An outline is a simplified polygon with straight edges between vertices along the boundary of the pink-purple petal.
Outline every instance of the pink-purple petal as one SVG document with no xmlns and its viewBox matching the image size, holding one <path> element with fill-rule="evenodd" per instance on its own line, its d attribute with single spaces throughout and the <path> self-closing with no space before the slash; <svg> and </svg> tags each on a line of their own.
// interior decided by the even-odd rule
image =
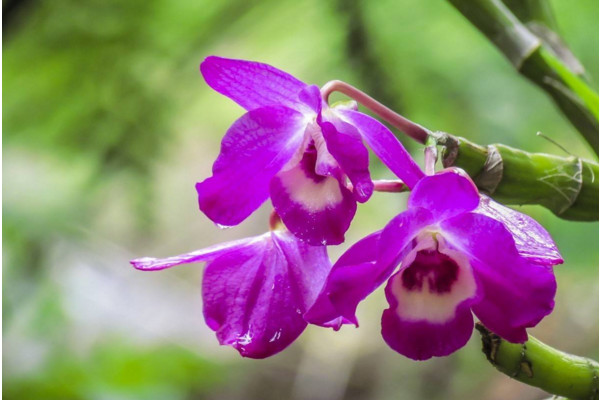
<svg viewBox="0 0 600 400">
<path fill-rule="evenodd" d="M 306 151 L 301 162 L 294 167 L 279 173 L 272 179 L 270 186 L 271 200 L 275 209 L 288 229 L 299 238 L 313 245 L 333 245 L 342 243 L 346 232 L 356 212 L 356 203 L 351 192 L 334 177 L 317 175 L 314 171 L 316 156 L 316 151 Z"/>
<path fill-rule="evenodd" d="M 416 207 L 402 212 L 390 221 L 383 230 L 380 241 L 378 245 L 379 250 L 377 263 L 380 270 L 393 270 L 402 260 L 407 253 L 413 246 L 408 246 L 418 233 L 424 228 L 431 224 L 435 221 L 430 211 L 422 208 Z"/>
<path fill-rule="evenodd" d="M 303 89 L 301 90 L 298 96 L 300 101 L 306 105 L 316 114 L 321 113 L 323 102 L 319 88 L 315 85 L 308 85 Z"/>
<path fill-rule="evenodd" d="M 450 169 L 439 172 L 435 175 L 425 177 L 415 185 L 408 199 L 408 208 L 419 207 L 425 208 L 432 213 L 436 221 L 440 221 L 462 213 L 474 210 L 478 206 L 480 198 L 479 194 L 475 185 L 472 181 L 462 170 L 456 169 Z"/>
<path fill-rule="evenodd" d="M 296 291 L 302 299 L 302 312 L 306 311 L 315 301 L 319 292 L 323 286 L 332 266 L 328 256 L 326 246 L 320 245 L 314 246 L 300 240 L 294 235 L 287 231 L 272 231 L 272 237 L 274 242 L 285 257 L 288 264 L 288 268 L 295 284 L 291 289 Z"/>
<path fill-rule="evenodd" d="M 544 265 L 540 265 L 520 255 L 516 247 L 512 233 L 500 222 L 490 217 L 477 213 L 465 213 L 442 222 L 441 227 L 448 242 L 469 256 L 474 273 L 483 293 L 482 300 L 473 306 L 473 311 L 485 326 L 505 339 L 514 342 L 524 342 L 527 338 L 525 328 L 534 326 L 553 309 L 556 290 L 556 282 L 551 267 Z"/>
<path fill-rule="evenodd" d="M 355 314 L 357 305 L 388 278 L 389 274 L 376 270 L 375 265 L 378 241 L 381 232 L 377 231 L 357 242 L 346 251 L 334 265 L 324 286 L 315 303 L 305 314 L 305 319 L 309 322 L 316 325 L 333 328 L 337 331 L 342 324 L 358 324 Z"/>
<path fill-rule="evenodd" d="M 209 56 L 201 63 L 200 70 L 207 84 L 218 92 L 230 98 L 248 111 L 262 107 L 280 105 L 295 109 L 302 107 L 302 103 L 299 98 L 299 94 L 307 85 L 285 72 L 266 64 L 249 61 L 223 58 L 214 56 Z"/>
<path fill-rule="evenodd" d="M 264 239 L 267 234 L 219 244 L 185 254 L 160 259 L 148 257 L 139 258 L 129 261 L 137 270 L 152 271 L 160 270 L 183 264 L 194 263 L 208 261 L 226 253 L 233 251 L 237 251 L 242 248 L 246 247 L 259 245 Z"/>
<path fill-rule="evenodd" d="M 303 141 L 304 124 L 300 113 L 286 107 L 265 107 L 250 111 L 240 118 L 230 127 L 222 141 L 221 152 L 213 166 L 213 176 L 196 185 L 200 209 L 214 222 L 226 226 L 236 225 L 245 219 L 269 197 L 269 184 L 272 178 L 293 156 Z"/>
<path fill-rule="evenodd" d="M 457 307 L 453 318 L 441 323 L 433 323 L 426 320 L 408 320 L 400 317 L 396 311 L 396 307 L 401 307 L 388 292 L 393 279 L 398 275 L 394 275 L 386 287 L 386 296 L 391 306 L 382 313 L 382 335 L 386 343 L 394 350 L 401 354 L 414 360 L 425 360 L 435 357 L 447 356 L 465 345 L 471 336 L 474 324 L 472 314 L 469 307 L 469 301 L 465 301 Z"/>
<path fill-rule="evenodd" d="M 423 172 L 403 146 L 401 143 L 387 127 L 372 117 L 356 111 L 339 109 L 335 111 L 347 122 L 356 127 L 368 145 L 387 167 L 411 188 L 424 176 Z"/>
<path fill-rule="evenodd" d="M 327 121 L 323 120 L 319 121 L 328 150 L 335 159 L 343 171 L 348 177 L 353 185 L 353 192 L 357 201 L 362 203 L 368 200 L 372 194 L 374 186 L 369 171 L 369 156 L 367 148 L 363 144 L 361 135 L 356 128 L 340 119 L 335 117 Z"/>
<path fill-rule="evenodd" d="M 308 313 L 307 320 L 312 323 L 323 326 L 329 326 L 327 322 L 339 318 L 343 318 L 337 322 L 358 324 L 355 314 L 359 303 L 382 284 L 391 275 L 398 265 L 402 256 L 406 254 L 410 244 L 421 229 L 429 224 L 432 220 L 431 215 L 426 209 L 412 209 L 402 213 L 392 220 L 381 233 L 377 232 L 362 239 L 345 252 L 335 264 L 315 305 Z"/>
<path fill-rule="evenodd" d="M 290 345 L 307 326 L 302 316 L 316 296 L 330 266 L 324 247 L 310 247 L 296 240 L 291 234 L 282 232 L 273 232 L 272 236 L 257 246 L 225 254 L 210 262 L 205 271 L 202 287 L 204 303 L 204 316 L 209 327 L 214 330 L 220 343 L 234 347 L 245 357 L 262 358 L 275 354 Z"/>
<path fill-rule="evenodd" d="M 533 262 L 543 265 L 554 265 L 563 263 L 563 259 L 554 241 L 548 232 L 536 221 L 530 217 L 498 203 L 486 196 L 482 195 L 480 205 L 474 212 L 482 214 L 501 222 L 511 233 L 515 242 L 516 247 L 520 255 Z"/>
</svg>

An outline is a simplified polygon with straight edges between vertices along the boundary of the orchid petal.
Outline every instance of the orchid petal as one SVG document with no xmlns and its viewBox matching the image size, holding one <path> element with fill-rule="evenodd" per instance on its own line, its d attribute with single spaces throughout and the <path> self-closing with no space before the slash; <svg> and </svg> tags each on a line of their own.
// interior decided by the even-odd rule
<svg viewBox="0 0 600 400">
<path fill-rule="evenodd" d="M 431 217 L 427 210 L 419 209 L 405 211 L 392 220 L 381 233 L 377 232 L 362 239 L 345 252 L 335 264 L 317 301 L 307 315 L 307 320 L 312 323 L 323 326 L 327 326 L 328 321 L 341 317 L 337 322 L 358 324 L 355 314 L 359 303 L 382 284 L 393 272 L 397 266 L 398 260 L 413 239 L 421 229 L 430 223 Z"/>
<path fill-rule="evenodd" d="M 382 271 L 391 269 L 389 276 L 395 267 L 399 264 L 410 249 L 408 245 L 422 229 L 434 222 L 432 214 L 426 209 L 415 207 L 402 212 L 390 221 L 383 230 L 379 244 L 379 250 L 377 263 Z"/>
<path fill-rule="evenodd" d="M 298 96 L 299 100 L 309 107 L 315 114 L 319 114 L 322 110 L 323 102 L 321 95 L 320 90 L 317 85 L 308 85 L 301 90 Z"/>
<path fill-rule="evenodd" d="M 346 251 L 335 264 L 322 290 L 313 306 L 305 313 L 305 319 L 310 323 L 339 330 L 342 324 L 354 324 L 358 326 L 358 322 L 355 316 L 356 306 L 382 283 L 390 275 L 384 273 L 379 276 L 375 266 L 377 245 L 381 231 L 377 231 L 357 242 Z"/>
<path fill-rule="evenodd" d="M 273 232 L 268 239 L 251 247 L 247 247 L 223 255 L 209 263 L 205 271 L 202 287 L 204 303 L 204 316 L 209 327 L 215 331 L 220 344 L 234 346 L 243 357 L 262 358 L 275 354 L 290 345 L 302 332 L 307 327 L 302 315 L 314 300 L 325 278 L 330 266 L 324 246 L 309 246 L 299 241 L 288 232 Z"/>
<path fill-rule="evenodd" d="M 440 172 L 435 175 L 425 177 L 415 185 L 408 199 L 408 208 L 419 207 L 425 208 L 432 213 L 436 221 L 443 220 L 459 214 L 473 210 L 478 206 L 480 199 L 476 186 L 466 174 L 462 170 L 454 169 L 449 169 Z"/>
<path fill-rule="evenodd" d="M 393 276 L 386 287 L 386 296 L 391 306 L 382 313 L 382 335 L 386 343 L 394 350 L 401 354 L 414 360 L 426 360 L 432 357 L 447 356 L 465 345 L 468 341 L 473 331 L 473 318 L 469 306 L 469 301 L 465 301 L 456 307 L 455 314 L 451 319 L 441 323 L 430 322 L 426 320 L 412 320 L 400 317 L 396 311 L 397 307 L 401 307 L 389 293 L 397 275 Z"/>
<path fill-rule="evenodd" d="M 445 356 L 463 346 L 472 334 L 473 322 L 470 306 L 480 300 L 481 292 L 478 288 L 469 260 L 460 252 L 452 248 L 441 235 L 436 235 L 436 241 L 431 234 L 425 232 L 411 252 L 403 259 L 401 269 L 389 279 L 385 292 L 390 306 L 382 315 L 382 334 L 387 344 L 399 353 L 416 360 L 423 360 L 436 356 Z"/>
<path fill-rule="evenodd" d="M 201 63 L 200 70 L 205 80 L 211 88 L 233 100 L 248 111 L 262 107 L 280 105 L 299 110 L 303 103 L 299 100 L 298 95 L 307 85 L 285 72 L 266 64 L 255 62 L 210 56 Z"/>
<path fill-rule="evenodd" d="M 369 146 L 385 165 L 405 183 L 411 188 L 424 176 L 423 172 L 403 146 L 401 143 L 387 127 L 372 117 L 356 111 L 339 109 L 335 111 L 347 122 L 355 126 L 361 134 Z"/>
<path fill-rule="evenodd" d="M 361 135 L 356 128 L 349 124 L 338 118 L 333 118 L 329 121 L 319 121 L 328 150 L 335 159 L 341 168 L 353 184 L 353 190 L 356 200 L 362 203 L 368 200 L 372 194 L 374 186 L 369 173 L 369 156 L 367 148 L 363 144 Z"/>
<path fill-rule="evenodd" d="M 300 240 L 294 235 L 287 231 L 272 231 L 273 238 L 280 250 L 285 256 L 291 274 L 297 284 L 292 288 L 302 299 L 302 312 L 308 310 L 314 303 L 332 267 L 331 262 L 327 254 L 327 247 L 322 245 L 314 246 Z"/>
<path fill-rule="evenodd" d="M 465 213 L 442 222 L 441 226 L 445 238 L 455 247 L 461 250 L 469 257 L 476 278 L 483 292 L 482 300 L 473 306 L 473 311 L 485 326 L 505 339 L 512 342 L 523 342 L 528 338 L 525 328 L 534 326 L 553 310 L 556 287 L 555 278 L 550 267 L 534 263 L 519 254 L 512 234 L 500 221 L 478 213 Z"/>
<path fill-rule="evenodd" d="M 335 178 L 330 176 L 324 177 L 314 173 L 316 158 L 316 151 L 306 151 L 300 163 L 294 167 L 278 174 L 271 180 L 270 189 L 272 203 L 275 209 L 288 229 L 301 239 L 313 245 L 330 245 L 339 244 L 344 241 L 344 235 L 350 225 L 356 211 L 356 203 L 350 191 L 346 188 Z"/>
<path fill-rule="evenodd" d="M 161 259 L 147 257 L 131 260 L 130 262 L 137 270 L 154 271 L 161 270 L 184 264 L 208 261 L 231 251 L 237 251 L 243 248 L 255 245 L 264 240 L 266 234 L 258 236 L 215 245 L 207 248 L 184 254 Z"/>
<path fill-rule="evenodd" d="M 265 107 L 248 112 L 232 125 L 223 139 L 220 154 L 213 166 L 213 176 L 196 185 L 200 208 L 213 222 L 226 226 L 236 225 L 245 219 L 269 197 L 269 181 L 292 157 L 302 143 L 304 125 L 301 114 L 288 108 L 280 107 Z"/>
<path fill-rule="evenodd" d="M 529 216 L 502 205 L 494 201 L 488 197 L 482 195 L 481 201 L 479 206 L 474 212 L 482 214 L 501 222 L 511 233 L 515 242 L 516 247 L 520 255 L 535 263 L 543 265 L 551 265 L 562 264 L 563 260 L 554 241 L 548 232 L 537 222 Z"/>
</svg>

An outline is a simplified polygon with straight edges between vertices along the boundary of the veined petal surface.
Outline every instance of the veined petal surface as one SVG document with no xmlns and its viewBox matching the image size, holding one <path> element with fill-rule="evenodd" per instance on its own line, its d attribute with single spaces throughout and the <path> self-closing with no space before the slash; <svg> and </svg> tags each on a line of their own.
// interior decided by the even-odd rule
<svg viewBox="0 0 600 400">
<path fill-rule="evenodd" d="M 324 246 L 310 246 L 298 240 L 288 232 L 272 232 L 268 239 L 255 246 L 243 248 L 223 255 L 210 262 L 206 268 L 202 286 L 205 319 L 209 327 L 215 331 L 220 344 L 234 346 L 243 357 L 262 358 L 273 355 L 287 347 L 300 335 L 307 325 L 302 316 L 315 299 L 330 268 L 330 263 Z"/>
<path fill-rule="evenodd" d="M 305 126 L 301 113 L 285 107 L 264 107 L 247 112 L 231 126 L 222 141 L 220 154 L 213 166 L 213 176 L 196 185 L 200 209 L 214 222 L 226 226 L 236 225 L 245 219 L 269 197 L 269 184 L 272 178 L 290 160 L 302 143 Z"/>
<path fill-rule="evenodd" d="M 523 342 L 527 340 L 527 334 L 525 328 L 534 326 L 553 309 L 556 290 L 556 282 L 551 267 L 532 262 L 518 253 L 512 233 L 500 222 L 480 213 L 465 213 L 440 223 L 447 241 L 465 253 L 469 258 L 477 281 L 483 293 L 482 300 L 472 306 L 473 311 L 485 326 L 505 339 L 512 342 Z"/>
<path fill-rule="evenodd" d="M 548 232 L 539 223 L 529 216 L 498 203 L 486 196 L 482 195 L 479 207 L 474 212 L 482 214 L 492 218 L 500 222 L 509 230 L 513 237 L 517 249 L 520 255 L 533 262 L 543 265 L 554 265 L 563 263 L 563 259 L 554 241 Z"/>
<path fill-rule="evenodd" d="M 230 98 L 248 111 L 262 107 L 280 105 L 299 110 L 303 103 L 299 100 L 299 94 L 307 85 L 289 74 L 267 64 L 256 62 L 210 56 L 201 63 L 200 70 L 207 84 L 216 91 Z"/>
</svg>

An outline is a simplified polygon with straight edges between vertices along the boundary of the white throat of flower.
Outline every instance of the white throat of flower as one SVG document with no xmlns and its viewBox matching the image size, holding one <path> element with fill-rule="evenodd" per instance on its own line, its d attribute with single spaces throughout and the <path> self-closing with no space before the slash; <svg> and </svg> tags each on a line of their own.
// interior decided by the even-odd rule
<svg viewBox="0 0 600 400">
<path fill-rule="evenodd" d="M 451 249 L 440 232 L 433 230 L 424 230 L 416 238 L 416 245 L 406 256 L 402 261 L 399 273 L 392 278 L 391 291 L 398 303 L 396 312 L 401 319 L 412 321 L 423 321 L 436 324 L 442 324 L 454 318 L 457 306 L 464 301 L 475 296 L 477 287 L 468 258 L 461 252 Z M 449 285 L 449 290 L 445 291 L 435 290 L 430 284 L 440 279 L 441 270 L 433 268 L 420 271 L 418 288 L 407 288 L 405 275 L 410 268 L 420 268 L 413 264 L 419 252 L 433 252 L 449 258 L 457 267 L 455 275 Z M 440 263 L 436 268 L 444 268 Z"/>
</svg>

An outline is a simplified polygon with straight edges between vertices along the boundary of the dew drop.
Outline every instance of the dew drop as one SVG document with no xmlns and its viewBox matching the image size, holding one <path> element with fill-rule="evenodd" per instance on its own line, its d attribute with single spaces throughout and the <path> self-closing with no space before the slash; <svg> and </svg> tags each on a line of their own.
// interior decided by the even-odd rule
<svg viewBox="0 0 600 400">
<path fill-rule="evenodd" d="M 276 331 L 273 336 L 269 339 L 269 343 L 275 342 L 276 340 L 280 339 L 282 332 L 282 330 L 280 329 Z"/>
<path fill-rule="evenodd" d="M 252 341 L 252 335 L 249 333 L 251 332 L 247 332 L 243 335 L 238 337 L 237 340 L 238 343 L 243 346 L 251 343 Z"/>
</svg>

